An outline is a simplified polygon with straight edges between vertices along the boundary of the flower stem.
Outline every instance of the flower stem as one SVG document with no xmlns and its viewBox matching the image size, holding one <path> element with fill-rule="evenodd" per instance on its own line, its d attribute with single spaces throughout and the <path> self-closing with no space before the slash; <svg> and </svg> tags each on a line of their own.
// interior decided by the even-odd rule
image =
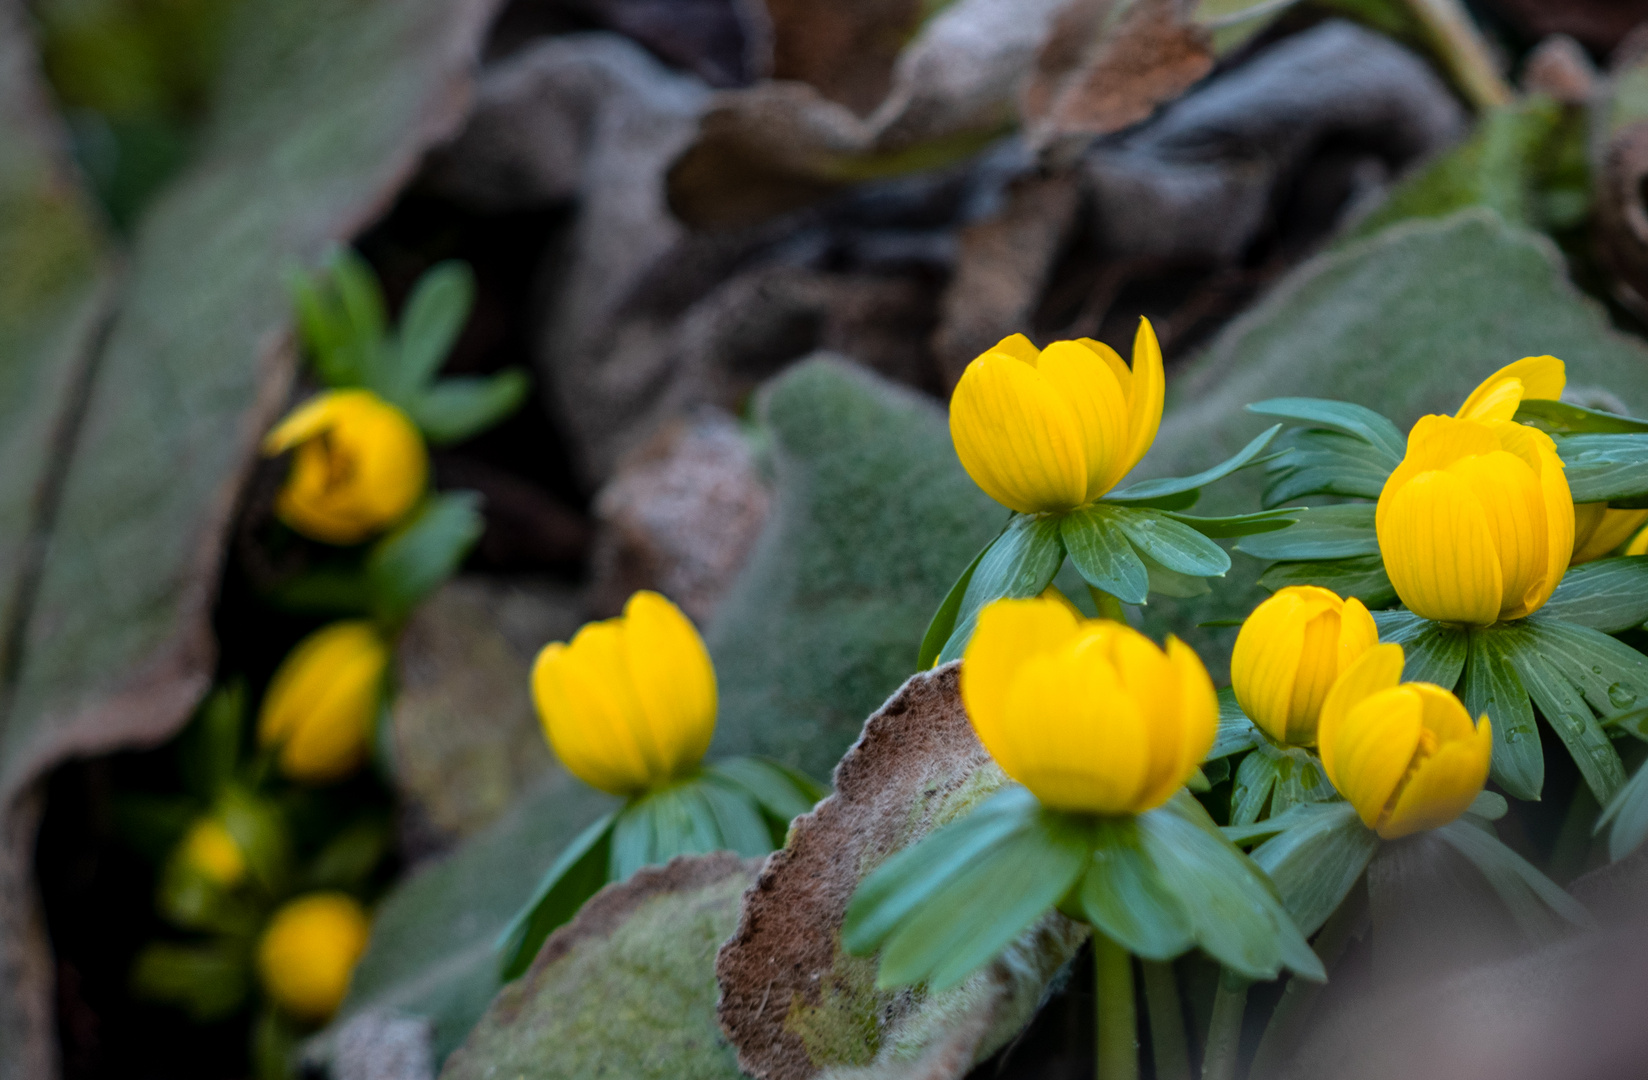
<svg viewBox="0 0 1648 1080">
<path fill-rule="evenodd" d="M 1235 1080 L 1238 1068 L 1238 1058 L 1249 983 L 1226 969 L 1221 975 L 1215 997 L 1203 1061 L 1202 1080 Z"/>
<path fill-rule="evenodd" d="M 1099 617 L 1127 624 L 1127 617 L 1121 601 L 1113 595 L 1089 585 L 1088 590 L 1096 606 Z"/>
<path fill-rule="evenodd" d="M 1174 966 L 1171 962 L 1142 961 L 1141 964 L 1155 1069 L 1156 1080 L 1191 1080 L 1192 1075 L 1188 1042 L 1181 1009 L 1181 1003 Z"/>
<path fill-rule="evenodd" d="M 1448 68 L 1458 88 L 1477 109 L 1485 109 L 1508 104 L 1514 100 L 1515 94 L 1500 72 L 1491 50 L 1463 4 L 1456 0 L 1408 0 L 1408 6 L 1434 49 Z"/>
<path fill-rule="evenodd" d="M 1096 1008 L 1096 1080 L 1138 1080 L 1137 1023 L 1133 982 L 1132 957 L 1125 948 L 1111 940 L 1095 928 L 1092 938 L 1095 974 Z"/>
</svg>

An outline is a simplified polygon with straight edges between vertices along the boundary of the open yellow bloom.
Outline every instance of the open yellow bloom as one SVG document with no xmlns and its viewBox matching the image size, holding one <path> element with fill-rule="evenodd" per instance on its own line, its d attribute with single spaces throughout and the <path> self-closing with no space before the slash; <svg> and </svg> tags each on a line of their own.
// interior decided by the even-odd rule
<svg viewBox="0 0 1648 1080">
<path fill-rule="evenodd" d="M 1607 556 L 1636 534 L 1648 520 L 1648 509 L 1611 509 L 1604 503 L 1575 504 L 1575 536 L 1570 565 L 1578 565 Z"/>
<path fill-rule="evenodd" d="M 182 859 L 195 871 L 223 888 L 232 888 L 244 880 L 247 870 L 246 858 L 239 844 L 221 823 L 211 818 L 201 818 L 192 825 L 181 842 Z"/>
<path fill-rule="evenodd" d="M 1475 388 L 1454 416 L 1459 419 L 1482 420 L 1512 420 L 1522 400 L 1558 400 L 1565 387 L 1565 364 L 1554 356 L 1544 355 L 1523 358 L 1496 371 Z"/>
<path fill-rule="evenodd" d="M 1148 320 L 1142 319 L 1134 343 L 1131 370 L 1112 348 L 1091 339 L 1056 342 L 1039 351 L 1022 334 L 1014 334 L 974 360 L 959 379 L 950 404 L 950 429 L 958 457 L 975 482 L 994 499 L 1014 510 L 1027 513 L 1071 510 L 1104 495 L 1140 461 L 1153 442 L 1161 421 L 1165 385 L 1160 347 Z"/>
<path fill-rule="evenodd" d="M 340 779 L 359 767 L 367 756 L 389 659 L 388 646 L 369 622 L 354 620 L 331 624 L 303 639 L 278 667 L 263 700 L 258 723 L 259 746 L 279 747 L 278 762 L 282 773 L 301 782 L 320 783 Z"/>
<path fill-rule="evenodd" d="M 1132 628 L 1114 621 L 1080 619 L 1056 599 L 998 600 L 985 608 L 963 658 L 960 678 L 963 703 L 979 739 L 1002 769 L 1050 808 L 1110 815 L 1139 814 L 1162 804 L 1187 780 L 1211 747 L 1217 728 L 1217 697 L 1204 666 L 1191 648 L 1170 636 L 1165 651 Z"/>
<path fill-rule="evenodd" d="M 1389 840 L 1446 824 L 1465 812 L 1486 784 L 1492 752 L 1491 723 L 1485 714 L 1475 726 L 1460 700 L 1435 684 L 1401 681 L 1404 658 L 1400 645 L 1382 644 L 1367 651 L 1333 686 L 1323 707 L 1318 730 L 1319 753 L 1328 778 L 1370 828 Z"/>
<path fill-rule="evenodd" d="M 1562 463 L 1549 436 L 1525 425 L 1498 419 L 1480 421 L 1430 415 L 1419 419 L 1409 436 L 1406 456 L 1386 481 L 1376 508 L 1376 530 L 1387 574 L 1406 607 L 1427 619 L 1480 626 L 1523 617 L 1542 606 L 1557 586 L 1569 562 L 1574 538 L 1574 510 Z"/>
<path fill-rule="evenodd" d="M 615 794 L 628 795 L 659 787 L 692 770 L 705 754 L 713 733 L 717 709 L 717 685 L 711 660 L 696 629 L 672 602 L 652 591 L 639 591 L 629 598 L 621 617 L 584 625 L 568 644 L 551 643 L 540 652 L 531 675 L 533 695 L 548 742 L 567 769 L 590 785 Z"/>
<path fill-rule="evenodd" d="M 332 1015 L 345 997 L 355 965 L 367 944 L 370 923 L 359 903 L 344 893 L 314 893 L 286 903 L 274 914 L 259 943 L 257 957 L 259 975 L 268 995 L 284 1011 L 304 1021 L 322 1022 Z"/>
<path fill-rule="evenodd" d="M 1276 741 L 1306 746 L 1315 742 L 1319 714 L 1328 691 L 1340 674 L 1378 641 L 1378 629 L 1366 607 L 1357 598 L 1343 599 L 1327 589 L 1314 586 L 1287 586 L 1259 605 L 1242 624 L 1231 659 L 1231 680 L 1237 700 L 1248 717 Z"/>
<path fill-rule="evenodd" d="M 398 522 L 418 501 L 426 488 L 428 469 L 427 455 L 420 433 L 402 411 L 367 390 L 351 389 L 324 392 L 290 413 L 265 439 L 264 452 L 271 456 L 296 448 L 291 470 L 274 503 L 277 516 L 295 530 L 314 539 L 333 544 L 356 544 Z"/>
</svg>

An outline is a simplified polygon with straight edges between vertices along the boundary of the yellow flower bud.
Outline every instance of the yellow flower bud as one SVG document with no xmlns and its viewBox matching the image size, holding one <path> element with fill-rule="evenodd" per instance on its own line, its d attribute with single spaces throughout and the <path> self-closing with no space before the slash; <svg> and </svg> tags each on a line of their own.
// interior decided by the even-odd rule
<svg viewBox="0 0 1648 1080">
<path fill-rule="evenodd" d="M 239 844 L 223 825 L 215 819 L 201 818 L 192 825 L 181 842 L 181 855 L 185 863 L 201 875 L 225 889 L 232 888 L 244 880 L 247 870 L 246 858 Z"/>
<path fill-rule="evenodd" d="M 354 967 L 365 948 L 369 934 L 369 920 L 358 902 L 344 893 L 313 893 L 286 903 L 275 913 L 258 944 L 258 970 L 267 995 L 284 1011 L 304 1021 L 323 1022 L 335 1012 L 347 992 Z"/>
<path fill-rule="evenodd" d="M 1481 420 L 1512 420 L 1522 400 L 1559 400 L 1565 386 L 1565 365 L 1560 359 L 1545 355 L 1524 358 L 1502 368 L 1483 381 L 1467 398 L 1455 415 L 1458 419 Z"/>
<path fill-rule="evenodd" d="M 350 389 L 324 392 L 293 411 L 265 438 L 264 452 L 271 456 L 296 448 L 289 474 L 275 501 L 275 513 L 291 528 L 314 539 L 333 544 L 356 544 L 398 522 L 418 502 L 426 487 L 428 468 L 427 454 L 420 433 L 402 411 L 366 390 Z"/>
<path fill-rule="evenodd" d="M 1474 727 L 1467 711 L 1456 696 L 1435 684 L 1400 681 L 1404 658 L 1400 645 L 1386 644 L 1369 649 L 1332 687 L 1322 710 L 1318 732 L 1320 754 L 1325 774 L 1367 825 L 1389 840 L 1446 824 L 1465 812 L 1486 784 L 1492 752 L 1491 723 L 1485 714 Z"/>
<path fill-rule="evenodd" d="M 1406 456 L 1386 481 L 1376 509 L 1376 530 L 1387 574 L 1405 606 L 1420 616 L 1442 622 L 1481 625 L 1524 617 L 1541 607 L 1558 585 L 1569 562 L 1574 540 L 1574 510 L 1562 463 L 1549 436 L 1533 428 L 1505 420 L 1474 421 L 1440 416 L 1421 417 L 1409 436 Z"/>
<path fill-rule="evenodd" d="M 1056 599 L 998 600 L 985 608 L 963 658 L 960 678 L 963 703 L 979 739 L 1001 768 L 1051 808 L 1108 815 L 1139 814 L 1162 804 L 1187 780 L 1210 748 L 1217 730 L 1217 696 L 1203 664 L 1190 648 L 1171 636 L 1164 651 L 1134 629 L 1115 621 L 1080 619 Z"/>
<path fill-rule="evenodd" d="M 1569 565 L 1577 565 L 1605 557 L 1638 532 L 1648 519 L 1648 509 L 1611 509 L 1604 503 L 1574 504 L 1575 528 L 1574 548 Z"/>
<path fill-rule="evenodd" d="M 340 779 L 359 767 L 367 756 L 389 659 L 389 647 L 369 622 L 352 620 L 332 624 L 304 638 L 279 666 L 264 697 L 258 723 L 259 746 L 279 748 L 278 764 L 285 775 L 302 782 L 321 783 Z"/>
<path fill-rule="evenodd" d="M 1160 348 L 1149 321 L 1141 318 L 1130 369 L 1112 348 L 1091 339 L 1056 342 L 1039 351 L 1022 335 L 1014 334 L 974 360 L 962 375 L 951 399 L 950 428 L 957 455 L 976 483 L 997 502 L 1024 513 L 1069 510 L 1095 500 L 1116 485 L 1143 457 L 1157 434 L 1163 409 L 1164 377 Z"/>
<path fill-rule="evenodd" d="M 1357 598 L 1343 599 L 1327 589 L 1311 586 L 1289 586 L 1280 590 L 1253 610 L 1240 630 L 1231 659 L 1231 680 L 1236 697 L 1245 714 L 1276 741 L 1307 746 L 1316 742 L 1317 723 L 1323 701 L 1336 678 L 1363 653 L 1378 643 L 1378 629 L 1366 607 Z"/>
<path fill-rule="evenodd" d="M 616 794 L 629 795 L 659 787 L 693 770 L 706 752 L 714 730 L 717 708 L 717 685 L 711 660 L 696 629 L 672 602 L 652 591 L 639 591 L 630 597 L 621 617 L 584 625 L 568 644 L 550 643 L 539 654 L 532 673 L 533 695 L 548 742 L 565 767 L 589 785 Z"/>
</svg>

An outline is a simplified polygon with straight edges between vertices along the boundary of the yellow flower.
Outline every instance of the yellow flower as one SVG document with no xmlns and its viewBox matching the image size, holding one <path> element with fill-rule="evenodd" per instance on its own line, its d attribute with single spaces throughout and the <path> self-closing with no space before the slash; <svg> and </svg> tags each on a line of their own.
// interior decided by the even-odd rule
<svg viewBox="0 0 1648 1080">
<path fill-rule="evenodd" d="M 1574 542 L 1574 510 L 1563 466 L 1548 435 L 1525 425 L 1498 419 L 1480 421 L 1428 415 L 1420 419 L 1409 436 L 1406 456 L 1386 481 L 1376 508 L 1376 529 L 1386 571 L 1405 606 L 1427 619 L 1480 626 L 1523 617 L 1543 606 L 1565 573 Z"/>
<path fill-rule="evenodd" d="M 1565 364 L 1556 357 L 1546 355 L 1524 358 L 1502 368 L 1483 381 L 1467 398 L 1455 415 L 1458 419 L 1481 420 L 1512 420 L 1522 400 L 1559 400 L 1565 386 Z"/>
<path fill-rule="evenodd" d="M 1326 775 L 1368 826 L 1388 840 L 1447 824 L 1465 811 L 1485 786 L 1492 753 L 1491 723 L 1485 714 L 1476 725 L 1455 695 L 1432 683 L 1400 682 L 1404 659 L 1400 645 L 1383 644 L 1367 651 L 1332 687 L 1322 710 L 1318 733 L 1320 755 Z"/>
<path fill-rule="evenodd" d="M 1629 556 L 1637 556 L 1648 554 L 1648 528 L 1644 528 L 1635 535 L 1625 547 L 1623 554 Z"/>
<path fill-rule="evenodd" d="M 247 867 L 245 856 L 240 846 L 224 826 L 214 818 L 200 818 L 191 826 L 181 843 L 182 858 L 193 869 L 222 888 L 232 888 L 245 878 Z"/>
<path fill-rule="evenodd" d="M 323 392 L 289 414 L 266 438 L 263 451 L 270 456 L 297 448 L 288 477 L 275 500 L 276 515 L 293 529 L 311 538 L 334 544 L 356 544 L 396 523 L 417 503 L 427 486 L 428 460 L 422 439 L 414 425 L 399 409 L 366 390 L 352 389 Z"/>
<path fill-rule="evenodd" d="M 1574 504 L 1575 528 L 1574 548 L 1569 565 L 1577 565 L 1607 556 L 1639 531 L 1648 518 L 1648 509 L 1611 509 L 1604 503 Z"/>
<path fill-rule="evenodd" d="M 370 926 L 365 912 L 353 898 L 341 893 L 313 893 L 284 904 L 274 915 L 259 942 L 257 959 L 260 976 L 268 996 L 284 1011 L 307 1022 L 323 1022 L 335 1012 L 347 992 L 354 967 L 367 943 Z"/>
<path fill-rule="evenodd" d="M 975 482 L 992 498 L 1014 510 L 1027 513 L 1071 510 L 1105 494 L 1142 459 L 1157 434 L 1163 407 L 1164 379 L 1160 347 L 1148 320 L 1142 319 L 1134 343 L 1131 371 L 1112 348 L 1091 339 L 1055 342 L 1039 352 L 1023 335 L 1014 334 L 974 360 L 959 379 L 950 405 L 950 429 L 958 457 Z"/>
<path fill-rule="evenodd" d="M 340 779 L 358 768 L 367 756 L 389 657 L 388 646 L 368 621 L 343 621 L 325 627 L 302 640 L 279 666 L 264 697 L 258 723 L 259 746 L 279 748 L 278 764 L 285 775 L 302 782 L 319 783 Z"/>
<path fill-rule="evenodd" d="M 540 652 L 531 675 L 533 695 L 548 742 L 567 769 L 590 785 L 615 794 L 628 795 L 659 787 L 692 770 L 702 758 L 713 734 L 717 709 L 717 685 L 711 660 L 696 629 L 672 602 L 652 591 L 639 591 L 630 597 L 621 617 L 584 625 L 568 644 L 551 643 Z"/>
<path fill-rule="evenodd" d="M 1342 599 L 1331 591 L 1313 586 L 1288 586 L 1260 604 L 1244 622 L 1231 657 L 1231 676 L 1234 692 L 1245 714 L 1276 741 L 1300 745 L 1314 744 L 1321 707 L 1334 680 L 1378 640 L 1378 630 L 1368 609 L 1356 598 Z"/>
<path fill-rule="evenodd" d="M 985 608 L 963 658 L 960 678 L 963 703 L 979 739 L 1002 769 L 1051 808 L 1108 815 L 1139 814 L 1162 804 L 1192 775 L 1212 744 L 1217 728 L 1218 701 L 1205 667 L 1190 648 L 1171 636 L 1164 651 L 1131 627 L 1109 620 L 1083 620 L 1055 599 L 998 600 Z"/>
</svg>

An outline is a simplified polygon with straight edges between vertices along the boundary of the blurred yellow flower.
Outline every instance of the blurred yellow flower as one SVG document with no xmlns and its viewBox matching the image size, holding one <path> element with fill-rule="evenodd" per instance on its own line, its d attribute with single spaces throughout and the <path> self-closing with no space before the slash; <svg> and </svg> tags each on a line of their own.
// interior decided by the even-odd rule
<svg viewBox="0 0 1648 1080">
<path fill-rule="evenodd" d="M 1644 528 L 1635 535 L 1624 548 L 1623 554 L 1629 556 L 1637 556 L 1648 554 L 1648 528 Z"/>
<path fill-rule="evenodd" d="M 190 828 L 181 842 L 181 854 L 185 863 L 200 874 L 223 888 L 232 888 L 244 880 L 247 870 L 246 858 L 239 844 L 220 821 L 210 818 L 200 818 Z"/>
<path fill-rule="evenodd" d="M 1313 586 L 1287 586 L 1259 605 L 1242 624 L 1231 659 L 1231 680 L 1237 700 L 1248 717 L 1276 741 L 1298 745 L 1314 744 L 1321 707 L 1334 680 L 1368 649 L 1378 643 L 1378 630 L 1370 613 L 1357 598 L 1342 599 L 1329 590 Z"/>
<path fill-rule="evenodd" d="M 1171 636 L 1164 651 L 1131 627 L 1109 620 L 1083 620 L 1056 599 L 998 600 L 985 608 L 963 658 L 960 677 L 963 702 L 979 739 L 1002 769 L 1050 808 L 1107 815 L 1138 814 L 1163 804 L 1192 774 L 1214 742 L 1218 711 L 1216 693 L 1200 660 L 1190 648 Z"/>
<path fill-rule="evenodd" d="M 673 603 L 653 591 L 639 591 L 630 597 L 621 617 L 584 625 L 568 644 L 551 643 L 540 652 L 531 675 L 533 695 L 548 742 L 567 769 L 590 785 L 615 794 L 628 795 L 660 787 L 694 769 L 708 748 L 717 714 L 717 685 L 711 660 L 696 629 Z"/>
<path fill-rule="evenodd" d="M 1142 319 L 1134 343 L 1131 370 L 1112 348 L 1091 339 L 1056 342 L 1039 351 L 1022 334 L 1014 334 L 974 360 L 959 379 L 950 404 L 950 428 L 957 455 L 976 483 L 993 499 L 1014 510 L 1027 513 L 1072 510 L 1104 495 L 1136 465 L 1152 444 L 1161 420 L 1165 384 L 1160 347 L 1148 320 Z"/>
<path fill-rule="evenodd" d="M 356 544 L 396 523 L 409 512 L 425 492 L 428 470 L 427 454 L 420 434 L 404 413 L 368 390 L 352 389 L 324 392 L 297 408 L 269 433 L 264 442 L 264 454 L 275 455 L 296 448 L 290 472 L 274 503 L 277 516 L 295 530 L 314 539 L 333 544 Z"/>
<path fill-rule="evenodd" d="M 1492 752 L 1491 723 L 1485 714 L 1474 727 L 1464 706 L 1452 693 L 1431 683 L 1400 682 L 1404 659 L 1400 645 L 1382 644 L 1367 651 L 1333 686 L 1322 709 L 1318 732 L 1319 753 L 1328 778 L 1369 827 L 1388 840 L 1448 824 L 1467 809 L 1486 784 Z"/>
<path fill-rule="evenodd" d="M 1524 358 L 1502 368 L 1483 381 L 1467 398 L 1455 415 L 1458 419 L 1481 420 L 1512 420 L 1522 400 L 1559 400 L 1565 386 L 1565 364 L 1556 357 L 1545 355 Z"/>
<path fill-rule="evenodd" d="M 358 902 L 344 893 L 313 893 L 286 903 L 274 914 L 259 943 L 256 964 L 267 995 L 285 1012 L 308 1022 L 323 1022 L 335 1012 L 347 992 L 354 967 L 365 948 L 369 934 L 369 920 Z"/>
<path fill-rule="evenodd" d="M 1648 519 L 1648 509 L 1611 509 L 1604 503 L 1575 504 L 1574 548 L 1570 561 L 1571 566 L 1599 559 L 1611 553 L 1639 531 Z"/>
<path fill-rule="evenodd" d="M 1386 570 L 1403 603 L 1422 618 L 1480 626 L 1523 617 L 1542 606 L 1557 586 L 1569 562 L 1574 540 L 1574 510 L 1562 464 L 1548 435 L 1525 425 L 1498 419 L 1480 421 L 1428 415 L 1417 422 L 1409 436 L 1406 456 L 1386 481 L 1376 508 L 1376 530 Z"/>
<path fill-rule="evenodd" d="M 359 767 L 367 756 L 389 659 L 388 645 L 369 622 L 352 620 L 334 623 L 309 635 L 296 646 L 278 668 L 263 699 L 258 725 L 259 746 L 278 747 L 278 762 L 282 773 L 301 782 L 322 783 L 342 778 Z"/>
</svg>

